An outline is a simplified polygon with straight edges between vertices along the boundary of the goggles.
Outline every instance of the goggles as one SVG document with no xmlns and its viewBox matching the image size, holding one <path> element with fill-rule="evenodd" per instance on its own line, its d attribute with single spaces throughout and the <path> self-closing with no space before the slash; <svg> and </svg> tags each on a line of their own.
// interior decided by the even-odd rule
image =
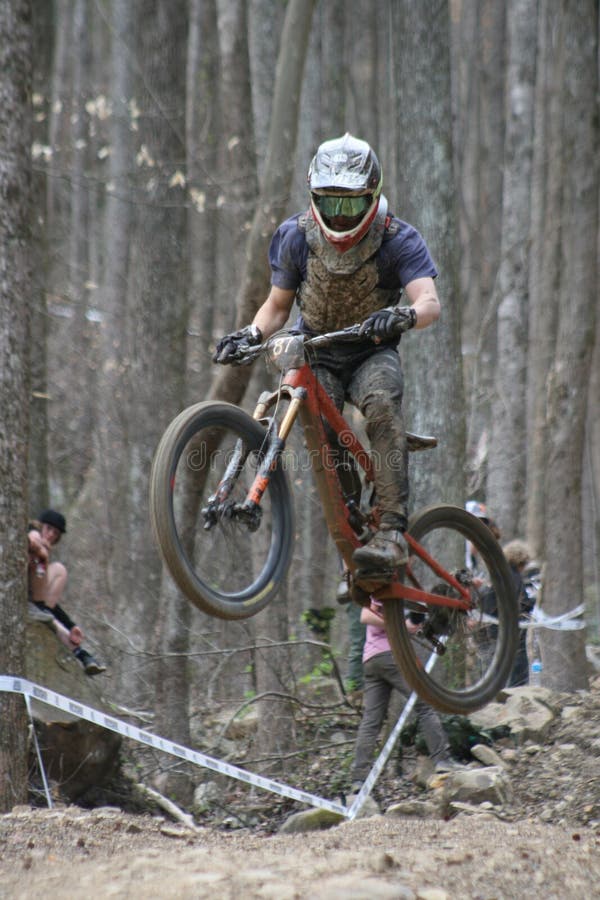
<svg viewBox="0 0 600 900">
<path fill-rule="evenodd" d="M 373 194 L 357 195 L 324 195 L 313 193 L 313 200 L 322 216 L 328 219 L 339 217 L 354 218 L 365 214 L 373 202 Z"/>
</svg>

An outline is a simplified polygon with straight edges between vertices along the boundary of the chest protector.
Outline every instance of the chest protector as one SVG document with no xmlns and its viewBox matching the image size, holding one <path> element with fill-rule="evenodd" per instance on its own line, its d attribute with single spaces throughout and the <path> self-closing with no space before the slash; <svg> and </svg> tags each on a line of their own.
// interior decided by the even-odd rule
<svg viewBox="0 0 600 900">
<path fill-rule="evenodd" d="M 379 278 L 375 257 L 386 234 L 387 200 L 382 196 L 380 200 L 379 209 L 372 226 L 360 242 L 342 254 L 325 239 L 317 223 L 309 213 L 299 219 L 298 225 L 305 233 L 309 250 L 306 277 L 298 290 L 297 300 L 305 322 L 314 332 L 321 333 L 341 329 L 362 321 L 371 313 L 383 307 L 393 305 L 399 298 L 401 289 L 385 289 L 377 287 Z"/>
</svg>

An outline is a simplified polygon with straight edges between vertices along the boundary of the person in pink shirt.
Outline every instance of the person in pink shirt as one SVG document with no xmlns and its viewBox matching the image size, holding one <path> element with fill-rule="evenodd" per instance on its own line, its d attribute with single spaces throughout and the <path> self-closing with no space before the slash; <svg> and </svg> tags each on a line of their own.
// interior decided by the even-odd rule
<svg viewBox="0 0 600 900">
<path fill-rule="evenodd" d="M 355 747 L 355 756 L 351 772 L 352 791 L 358 791 L 373 765 L 374 751 L 380 730 L 388 711 L 392 691 L 396 690 L 408 699 L 411 690 L 397 666 L 392 654 L 384 623 L 382 605 L 372 599 L 370 607 L 363 607 L 361 611 L 361 622 L 366 625 L 366 637 L 363 652 L 364 685 L 363 712 Z M 430 757 L 438 772 L 446 772 L 458 766 L 450 756 L 448 739 L 439 716 L 435 710 L 421 700 L 417 700 L 414 709 L 418 724 L 422 732 Z"/>
</svg>

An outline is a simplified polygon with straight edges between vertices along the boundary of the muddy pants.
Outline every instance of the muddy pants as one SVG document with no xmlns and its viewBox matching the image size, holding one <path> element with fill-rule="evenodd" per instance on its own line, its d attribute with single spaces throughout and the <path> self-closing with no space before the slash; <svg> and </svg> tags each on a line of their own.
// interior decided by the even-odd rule
<svg viewBox="0 0 600 900">
<path fill-rule="evenodd" d="M 366 428 L 374 470 L 376 494 L 381 511 L 381 525 L 393 528 L 405 528 L 407 520 L 408 486 L 406 438 L 402 411 L 403 377 L 400 359 L 395 349 L 385 348 L 369 356 L 357 364 L 355 359 L 349 357 L 334 367 L 315 366 L 315 374 L 341 412 L 346 399 L 357 407 L 365 418 Z"/>
</svg>

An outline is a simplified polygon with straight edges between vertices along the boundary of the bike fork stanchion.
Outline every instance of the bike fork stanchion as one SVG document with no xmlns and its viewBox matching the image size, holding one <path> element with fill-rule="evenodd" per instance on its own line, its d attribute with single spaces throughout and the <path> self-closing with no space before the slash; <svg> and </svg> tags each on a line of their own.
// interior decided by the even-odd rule
<svg viewBox="0 0 600 900">
<path fill-rule="evenodd" d="M 293 398 L 279 428 L 279 434 L 273 437 L 269 442 L 268 448 L 260 468 L 248 493 L 244 508 L 251 509 L 259 506 L 263 495 L 268 486 L 271 471 L 275 468 L 284 449 L 287 438 L 298 413 L 299 408 L 303 401 L 303 396 L 298 395 Z"/>
<path fill-rule="evenodd" d="M 360 790 L 351 806 L 347 810 L 347 818 L 351 821 L 355 819 L 374 786 L 389 758 L 401 731 L 404 726 L 418 699 L 417 693 L 413 691 L 410 695 L 393 729 Z M 430 656 L 424 670 L 429 674 L 434 666 L 439 654 L 434 651 Z"/>
</svg>

